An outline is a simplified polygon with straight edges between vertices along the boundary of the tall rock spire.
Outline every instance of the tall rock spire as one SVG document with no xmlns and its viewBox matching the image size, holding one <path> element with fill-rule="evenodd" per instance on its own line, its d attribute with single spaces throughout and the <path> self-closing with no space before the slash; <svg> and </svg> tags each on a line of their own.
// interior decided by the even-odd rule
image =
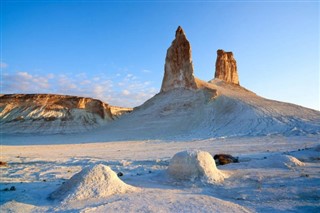
<svg viewBox="0 0 320 213">
<path fill-rule="evenodd" d="M 168 48 L 165 63 L 165 71 L 162 83 L 161 92 L 165 92 L 177 88 L 195 89 L 197 88 L 193 74 L 193 68 L 191 52 L 191 47 L 182 28 L 181 29 L 180 25 L 176 31 L 175 38 L 170 47 Z"/>
<path fill-rule="evenodd" d="M 223 50 L 219 49 L 217 52 L 216 67 L 215 74 L 215 78 L 217 78 L 223 80 L 228 83 L 231 83 L 239 85 L 239 79 L 237 71 L 237 66 L 236 61 L 233 56 L 233 53 L 231 52 L 226 52 Z"/>
</svg>

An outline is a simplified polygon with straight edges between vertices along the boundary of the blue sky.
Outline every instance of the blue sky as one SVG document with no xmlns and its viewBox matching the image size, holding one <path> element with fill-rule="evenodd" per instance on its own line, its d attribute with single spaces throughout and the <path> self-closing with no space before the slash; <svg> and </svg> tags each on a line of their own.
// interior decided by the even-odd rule
<svg viewBox="0 0 320 213">
<path fill-rule="evenodd" d="M 181 24 L 191 44 L 195 76 L 207 81 L 213 79 L 217 48 L 233 52 L 238 65 L 238 69 L 241 85 L 263 97 L 297 104 L 319 110 L 319 4 L 316 0 L 307 2 L 301 1 L 263 1 L 220 1 L 202 2 L 190 1 L 186 2 L 174 1 L 134 1 L 117 2 L 99 1 L 1 1 L 1 89 L 1 93 L 54 93 L 95 97 L 114 105 L 129 106 L 137 106 L 159 92 L 163 76 L 166 51 L 174 38 L 176 28 Z"/>
</svg>

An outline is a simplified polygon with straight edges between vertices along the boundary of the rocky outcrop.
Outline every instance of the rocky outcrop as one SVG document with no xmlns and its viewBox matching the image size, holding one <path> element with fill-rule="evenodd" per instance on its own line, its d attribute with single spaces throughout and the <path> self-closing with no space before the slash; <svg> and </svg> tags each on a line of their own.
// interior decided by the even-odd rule
<svg viewBox="0 0 320 213">
<path fill-rule="evenodd" d="M 219 49 L 217 52 L 216 68 L 215 73 L 215 78 L 217 78 L 223 80 L 228 83 L 232 83 L 237 85 L 241 84 L 239 82 L 239 77 L 238 77 L 236 60 L 234 59 L 233 54 L 232 52 L 226 52 L 223 50 Z"/>
<path fill-rule="evenodd" d="M 180 25 L 176 31 L 175 39 L 172 43 L 167 52 L 165 63 L 165 70 L 164 77 L 162 83 L 161 92 L 165 92 L 177 88 L 195 89 L 197 88 L 195 80 L 193 74 L 193 68 L 191 52 L 191 47 L 182 28 L 181 29 Z"/>
<path fill-rule="evenodd" d="M 130 108 L 123 107 L 113 106 L 109 105 L 113 118 L 117 118 L 120 117 L 125 114 L 129 113 L 134 109 Z"/>
<path fill-rule="evenodd" d="M 31 108 L 41 110 L 44 116 L 48 114 L 55 115 L 59 115 L 48 112 L 57 112 L 68 111 L 76 109 L 83 110 L 97 115 L 102 119 L 111 120 L 112 116 L 109 105 L 99 100 L 88 98 L 73 96 L 62 95 L 46 94 L 14 94 L 12 95 L 4 95 L 0 97 L 1 102 L 0 107 L 4 108 L 1 112 L 0 117 L 6 117 L 5 114 L 12 109 L 18 107 L 23 108 L 25 112 L 27 108 Z M 33 117 L 36 118 L 39 113 L 32 113 Z M 66 112 L 66 117 L 68 114 Z"/>
<path fill-rule="evenodd" d="M 111 108 L 108 104 L 96 99 L 73 96 L 49 94 L 14 94 L 10 95 L 4 95 L 0 96 L 0 124 L 3 128 L 1 130 L 7 133 L 62 133 L 77 132 L 87 130 L 98 127 L 115 119 L 122 115 L 120 114 L 113 115 Z"/>
</svg>

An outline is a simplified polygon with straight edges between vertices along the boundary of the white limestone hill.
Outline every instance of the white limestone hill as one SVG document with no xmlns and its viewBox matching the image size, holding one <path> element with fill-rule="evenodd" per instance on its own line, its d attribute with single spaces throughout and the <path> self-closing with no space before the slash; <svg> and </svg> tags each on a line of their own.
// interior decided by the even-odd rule
<svg viewBox="0 0 320 213">
<path fill-rule="evenodd" d="M 217 137 L 248 136 L 258 136 L 278 134 L 290 136 L 299 135 L 316 135 L 320 134 L 320 112 L 318 111 L 292 104 L 266 99 L 259 96 L 245 88 L 216 79 L 207 83 L 197 79 L 198 90 L 192 90 L 180 88 L 160 93 L 156 95 L 137 108 L 131 113 L 124 116 L 120 119 L 111 123 L 101 131 L 101 135 L 108 135 L 105 139 L 109 138 L 113 140 L 154 139 L 172 139 L 187 138 L 191 139 Z M 94 134 L 100 135 L 98 132 Z"/>
<path fill-rule="evenodd" d="M 68 133 L 76 133 L 90 130 L 102 126 L 119 117 L 124 113 L 131 111 L 129 108 L 113 107 L 99 100 L 88 98 L 64 95 L 42 94 L 15 94 L 11 95 L 4 95 L 0 96 L 0 115 L 1 133 L 11 134 L 14 133 L 36 133 L 45 134 Z"/>
</svg>

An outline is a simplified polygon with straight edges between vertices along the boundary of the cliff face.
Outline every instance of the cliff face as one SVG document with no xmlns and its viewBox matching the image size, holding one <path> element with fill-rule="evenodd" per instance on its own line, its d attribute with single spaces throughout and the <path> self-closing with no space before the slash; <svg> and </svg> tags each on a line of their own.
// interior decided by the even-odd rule
<svg viewBox="0 0 320 213">
<path fill-rule="evenodd" d="M 233 53 L 231 52 L 226 52 L 223 50 L 218 50 L 217 52 L 216 67 L 215 74 L 215 78 L 217 78 L 221 80 L 223 80 L 228 83 L 232 83 L 238 85 L 240 85 L 237 70 L 237 66 L 236 61 L 233 56 Z"/>
<path fill-rule="evenodd" d="M 55 118 L 68 119 L 70 116 L 69 112 L 76 109 L 80 110 L 97 115 L 100 118 L 106 120 L 112 120 L 112 115 L 108 104 L 104 103 L 101 101 L 95 99 L 72 96 L 63 95 L 43 94 L 14 94 L 12 95 L 4 95 L 0 98 L 1 100 L 0 107 L 3 108 L 4 107 L 0 115 L 3 118 L 8 117 L 11 111 L 18 108 L 25 112 L 29 109 L 33 109 L 33 113 L 25 115 L 25 119 L 30 118 L 38 118 L 42 115 L 44 119 L 50 117 L 53 119 Z M 57 113 L 61 112 L 62 114 Z"/>
<path fill-rule="evenodd" d="M 193 68 L 191 52 L 191 47 L 182 28 L 179 26 L 176 32 L 175 38 L 171 45 L 167 51 L 165 62 L 165 71 L 162 83 L 161 92 L 165 92 L 177 88 L 195 89 L 197 88 L 193 74 Z"/>
<path fill-rule="evenodd" d="M 11 95 L 2 95 L 0 98 L 0 123 L 2 126 L 2 130 L 6 133 L 24 133 L 34 132 L 63 133 L 83 131 L 97 127 L 107 123 L 118 117 L 118 115 L 113 115 L 110 106 L 102 101 L 90 98 L 86 98 L 73 96 L 46 94 L 15 94 Z"/>
</svg>

